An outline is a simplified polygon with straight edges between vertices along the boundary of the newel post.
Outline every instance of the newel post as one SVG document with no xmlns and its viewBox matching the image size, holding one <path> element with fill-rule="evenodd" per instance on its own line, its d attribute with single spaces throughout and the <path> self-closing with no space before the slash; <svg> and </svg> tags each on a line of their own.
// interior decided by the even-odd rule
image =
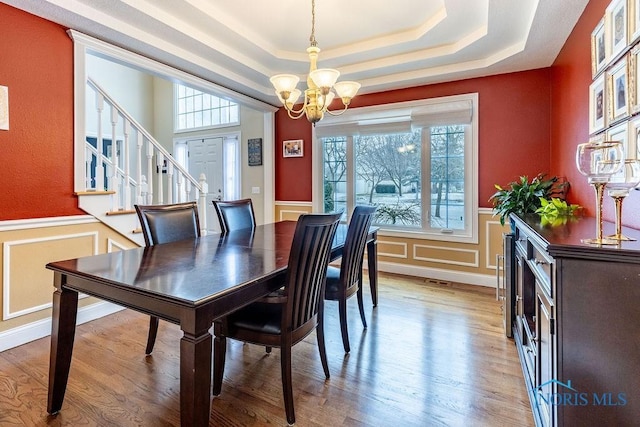
<svg viewBox="0 0 640 427">
<path fill-rule="evenodd" d="M 200 187 L 198 198 L 198 207 L 199 211 L 200 223 L 201 230 L 203 235 L 206 234 L 207 226 L 207 214 L 207 201 L 208 185 L 205 173 L 201 173 L 199 177 L 199 181 Z"/>
</svg>

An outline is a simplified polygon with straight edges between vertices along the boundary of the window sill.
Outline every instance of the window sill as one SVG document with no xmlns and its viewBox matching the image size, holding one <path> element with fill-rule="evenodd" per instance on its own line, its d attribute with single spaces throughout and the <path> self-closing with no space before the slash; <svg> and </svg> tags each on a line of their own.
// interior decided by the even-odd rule
<svg viewBox="0 0 640 427">
<path fill-rule="evenodd" d="M 422 230 L 412 230 L 404 229 L 400 230 L 396 229 L 382 228 L 385 226 L 376 224 L 375 226 L 380 227 L 378 235 L 381 236 L 416 239 L 426 240 L 441 241 L 474 244 L 478 244 L 478 236 L 473 234 L 469 235 L 460 235 L 445 233 L 438 233 Z"/>
</svg>

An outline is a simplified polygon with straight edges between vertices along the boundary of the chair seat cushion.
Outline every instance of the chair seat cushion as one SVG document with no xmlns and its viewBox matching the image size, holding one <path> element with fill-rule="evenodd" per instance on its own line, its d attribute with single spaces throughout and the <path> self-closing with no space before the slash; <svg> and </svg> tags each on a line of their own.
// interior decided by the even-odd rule
<svg viewBox="0 0 640 427">
<path fill-rule="evenodd" d="M 327 271 L 325 290 L 325 299 L 334 299 L 338 296 L 341 289 L 340 276 L 340 269 L 332 266 L 328 266 Z"/>
<path fill-rule="evenodd" d="M 255 302 L 229 315 L 227 318 L 228 325 L 231 331 L 235 328 L 245 329 L 262 333 L 277 334 L 281 334 L 281 320 L 283 304 L 275 303 L 267 303 Z"/>
</svg>

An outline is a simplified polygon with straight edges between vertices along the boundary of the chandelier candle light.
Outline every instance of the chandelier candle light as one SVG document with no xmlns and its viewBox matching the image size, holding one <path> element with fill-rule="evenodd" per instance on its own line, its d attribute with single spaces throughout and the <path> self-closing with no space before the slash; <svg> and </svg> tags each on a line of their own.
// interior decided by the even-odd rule
<svg viewBox="0 0 640 427">
<path fill-rule="evenodd" d="M 306 50 L 309 56 L 310 70 L 307 79 L 307 88 L 304 92 L 304 102 L 300 110 L 295 110 L 294 105 L 302 93 L 296 86 L 300 79 L 294 74 L 279 74 L 270 78 L 277 95 L 291 118 L 297 119 L 305 115 L 309 121 L 314 125 L 323 118 L 325 112 L 334 115 L 340 115 L 345 111 L 361 85 L 353 81 L 336 82 L 340 74 L 336 69 L 317 69 L 317 61 L 320 50 L 315 39 L 315 0 L 312 0 L 312 22 L 310 40 L 310 45 Z M 330 111 L 328 108 L 336 95 L 341 98 L 344 108 L 336 112 Z"/>
</svg>

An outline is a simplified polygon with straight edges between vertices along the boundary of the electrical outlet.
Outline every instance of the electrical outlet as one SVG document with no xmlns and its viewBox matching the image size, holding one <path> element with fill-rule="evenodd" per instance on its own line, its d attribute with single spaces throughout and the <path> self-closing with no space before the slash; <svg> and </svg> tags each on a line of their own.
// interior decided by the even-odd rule
<svg viewBox="0 0 640 427">
<path fill-rule="evenodd" d="M 252 187 L 252 194 L 260 194 L 260 187 Z"/>
</svg>

